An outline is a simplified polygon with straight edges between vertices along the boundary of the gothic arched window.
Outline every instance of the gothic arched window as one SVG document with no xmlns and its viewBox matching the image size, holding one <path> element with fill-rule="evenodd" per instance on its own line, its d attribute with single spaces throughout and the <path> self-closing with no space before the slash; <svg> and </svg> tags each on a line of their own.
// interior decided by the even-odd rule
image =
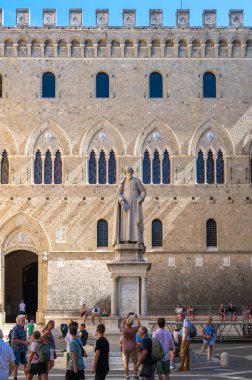
<svg viewBox="0 0 252 380">
<path fill-rule="evenodd" d="M 152 72 L 149 79 L 149 94 L 150 98 L 162 98 L 163 96 L 163 79 L 161 74 L 156 72 Z"/>
<path fill-rule="evenodd" d="M 55 155 L 54 166 L 54 183 L 57 184 L 61 184 L 62 182 L 62 161 L 61 154 L 59 150 L 57 150 Z"/>
<path fill-rule="evenodd" d="M 41 152 L 38 150 L 36 153 L 34 163 L 34 183 L 37 184 L 42 184 L 42 163 Z"/>
<path fill-rule="evenodd" d="M 169 154 L 167 150 L 165 150 L 163 155 L 162 170 L 163 184 L 170 184 L 170 161 Z"/>
<path fill-rule="evenodd" d="M 110 152 L 108 164 L 108 180 L 109 184 L 115 184 L 116 182 L 116 160 L 115 155 L 113 150 L 111 151 Z"/>
<path fill-rule="evenodd" d="M 214 163 L 213 154 L 211 150 L 209 150 L 207 158 L 206 167 L 206 172 L 207 183 L 209 184 L 213 184 L 214 182 Z"/>
<path fill-rule="evenodd" d="M 203 152 L 201 150 L 198 152 L 198 156 L 196 164 L 197 178 L 197 183 L 199 184 L 203 184 L 205 181 L 205 172 L 204 161 Z"/>
<path fill-rule="evenodd" d="M 154 153 L 153 161 L 152 161 L 153 179 L 153 183 L 156 184 L 160 184 L 161 179 L 160 178 L 160 161 L 159 154 L 157 150 L 155 150 Z"/>
<path fill-rule="evenodd" d="M 9 182 L 9 162 L 8 155 L 6 151 L 7 150 L 4 150 L 2 155 L 1 164 L 1 184 L 8 184 Z"/>
<path fill-rule="evenodd" d="M 210 72 L 206 72 L 203 76 L 203 98 L 216 98 L 216 78 L 214 74 Z"/>
<path fill-rule="evenodd" d="M 97 223 L 97 247 L 108 247 L 108 224 L 106 220 L 102 219 L 100 219 Z"/>
<path fill-rule="evenodd" d="M 98 165 L 99 168 L 98 179 L 99 184 L 106 184 L 107 175 L 106 160 L 105 154 L 103 150 L 100 153 L 100 155 Z"/>
<path fill-rule="evenodd" d="M 149 152 L 147 150 L 144 152 L 143 165 L 143 183 L 146 184 L 150 184 L 151 180 L 151 172 L 150 161 Z"/>
<path fill-rule="evenodd" d="M 52 162 L 51 153 L 48 149 L 45 156 L 44 165 L 44 183 L 47 184 L 51 184 L 52 182 Z"/>
<path fill-rule="evenodd" d="M 216 223 L 214 219 L 209 219 L 206 224 L 206 241 L 207 247 L 217 247 L 217 227 Z"/>
<path fill-rule="evenodd" d="M 216 166 L 217 184 L 223 184 L 224 182 L 224 162 L 223 155 L 221 150 L 219 150 L 217 155 Z"/>
<path fill-rule="evenodd" d="M 90 154 L 89 161 L 89 184 L 96 184 L 97 180 L 97 174 L 96 157 L 95 152 L 92 150 Z"/>
<path fill-rule="evenodd" d="M 96 79 L 96 98 L 109 98 L 109 78 L 108 74 L 104 73 L 105 72 L 101 72 L 97 74 Z"/>
<path fill-rule="evenodd" d="M 55 76 L 54 74 L 50 72 L 47 72 L 43 74 L 42 81 L 42 98 L 55 98 Z"/>
<path fill-rule="evenodd" d="M 152 221 L 152 247 L 159 247 L 163 245 L 163 240 L 162 223 L 160 220 L 156 219 Z"/>
</svg>

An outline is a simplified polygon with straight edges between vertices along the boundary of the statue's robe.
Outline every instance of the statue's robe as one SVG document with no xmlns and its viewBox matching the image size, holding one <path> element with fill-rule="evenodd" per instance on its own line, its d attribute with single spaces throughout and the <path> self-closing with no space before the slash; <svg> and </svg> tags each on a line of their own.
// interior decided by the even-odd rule
<svg viewBox="0 0 252 380">
<path fill-rule="evenodd" d="M 140 203 L 136 200 L 141 197 L 143 202 L 146 195 L 146 191 L 141 181 L 137 177 L 132 177 L 132 179 L 130 180 L 126 178 L 123 179 L 118 188 L 115 207 L 114 224 L 113 240 L 112 241 L 113 245 L 125 242 L 135 242 L 144 243 L 143 238 L 143 234 L 144 226 L 143 221 L 142 202 Z M 122 199 L 125 202 L 123 206 L 121 204 Z"/>
</svg>

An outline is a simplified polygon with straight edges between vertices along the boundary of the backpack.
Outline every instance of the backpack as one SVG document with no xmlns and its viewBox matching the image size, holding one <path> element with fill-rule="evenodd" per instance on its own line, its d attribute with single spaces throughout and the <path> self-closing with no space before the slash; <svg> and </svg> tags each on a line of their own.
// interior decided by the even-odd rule
<svg viewBox="0 0 252 380">
<path fill-rule="evenodd" d="M 155 338 L 151 338 L 152 342 L 152 361 L 155 363 L 163 359 L 165 355 L 163 348 L 159 340 Z"/>
<path fill-rule="evenodd" d="M 195 326 L 195 325 L 190 322 L 189 336 L 191 340 L 192 339 L 195 338 L 197 335 L 197 330 Z"/>
<path fill-rule="evenodd" d="M 12 345 L 12 331 L 14 330 L 10 330 L 8 336 L 8 342 L 11 347 Z"/>
<path fill-rule="evenodd" d="M 49 345 L 45 343 L 41 343 L 39 346 L 38 351 L 38 359 L 39 363 L 46 363 L 50 361 L 50 350 Z"/>
<path fill-rule="evenodd" d="M 62 327 L 61 331 L 62 333 L 62 337 L 65 337 L 66 336 L 68 331 L 68 327 L 67 324 L 63 324 Z"/>
</svg>

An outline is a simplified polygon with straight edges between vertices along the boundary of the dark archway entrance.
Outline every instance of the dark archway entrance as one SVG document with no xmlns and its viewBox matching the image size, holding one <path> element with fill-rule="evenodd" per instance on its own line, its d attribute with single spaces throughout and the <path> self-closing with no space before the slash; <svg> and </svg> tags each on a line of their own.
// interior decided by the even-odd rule
<svg viewBox="0 0 252 380">
<path fill-rule="evenodd" d="M 34 252 L 20 250 L 9 253 L 5 257 L 5 301 L 6 323 L 15 322 L 15 318 L 19 311 L 19 304 L 21 299 L 24 299 L 26 306 L 26 310 L 29 319 L 35 320 L 36 314 L 38 307 L 38 257 Z"/>
</svg>

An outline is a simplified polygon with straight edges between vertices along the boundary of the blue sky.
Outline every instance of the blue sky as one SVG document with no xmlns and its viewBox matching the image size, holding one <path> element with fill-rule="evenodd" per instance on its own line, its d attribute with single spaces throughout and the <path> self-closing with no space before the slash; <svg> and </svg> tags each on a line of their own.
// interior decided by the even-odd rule
<svg viewBox="0 0 252 380">
<path fill-rule="evenodd" d="M 164 10 L 164 25 L 174 26 L 175 22 L 175 9 L 180 8 L 181 0 L 4 0 L 0 1 L 0 6 L 5 10 L 5 26 L 15 25 L 15 8 L 31 8 L 31 25 L 41 25 L 42 19 L 42 8 L 57 8 L 57 25 L 68 25 L 68 10 L 75 7 L 77 2 L 78 7 L 83 9 L 84 15 L 84 25 L 95 26 L 95 9 L 106 8 L 110 9 L 110 25 L 116 25 L 120 26 L 122 23 L 122 9 L 127 9 L 132 8 L 137 10 L 137 26 L 147 26 L 149 21 L 148 16 L 148 10 L 154 8 L 159 8 Z M 183 0 L 183 8 L 189 8 L 191 11 L 191 25 L 200 26 L 202 22 L 202 9 L 208 9 L 217 8 L 217 22 L 219 26 L 228 26 L 228 13 L 229 9 L 244 9 L 244 21 L 246 26 L 252 25 L 252 0 Z"/>
</svg>

